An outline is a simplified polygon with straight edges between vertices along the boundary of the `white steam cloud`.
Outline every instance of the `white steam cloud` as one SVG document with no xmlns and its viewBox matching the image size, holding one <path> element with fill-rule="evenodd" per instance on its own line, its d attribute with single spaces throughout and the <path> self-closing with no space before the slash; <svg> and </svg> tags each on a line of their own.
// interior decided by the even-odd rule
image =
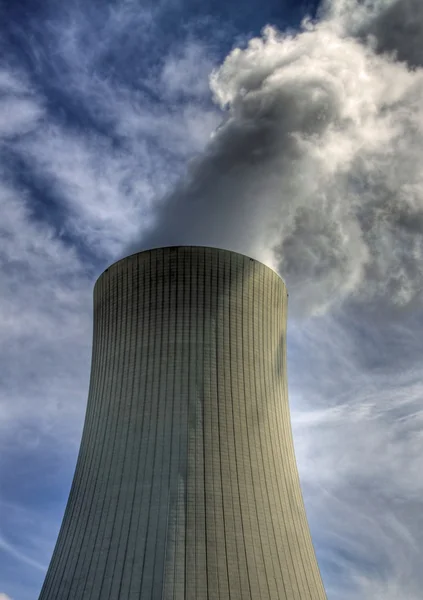
<svg viewBox="0 0 423 600">
<path fill-rule="evenodd" d="M 293 300 L 291 307 L 305 313 L 319 313 L 347 298 L 383 302 L 386 307 L 401 307 L 420 300 L 423 284 L 423 73 L 423 11 L 418 0 L 360 2 L 353 0 L 330 1 L 323 6 L 318 22 L 304 21 L 298 34 L 284 34 L 269 26 L 245 48 L 234 49 L 210 79 L 214 100 L 228 114 L 203 154 L 191 164 L 186 178 L 159 206 L 153 228 L 142 238 L 142 248 L 173 244 L 217 245 L 252 255 L 276 268 L 287 281 Z M 140 249 L 139 241 L 131 249 Z"/>
</svg>

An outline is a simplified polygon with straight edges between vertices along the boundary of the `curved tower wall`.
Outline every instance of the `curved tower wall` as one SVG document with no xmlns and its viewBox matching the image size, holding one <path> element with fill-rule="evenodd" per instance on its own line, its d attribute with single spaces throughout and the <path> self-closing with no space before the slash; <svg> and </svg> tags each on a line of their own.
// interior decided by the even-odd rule
<svg viewBox="0 0 423 600">
<path fill-rule="evenodd" d="M 295 460 L 288 407 L 286 368 L 286 333 L 287 293 L 284 283 L 269 267 L 237 253 L 212 248 L 178 247 L 146 251 L 116 262 L 99 277 L 94 290 L 94 333 L 91 378 L 86 418 L 78 461 L 63 523 L 39 600 L 324 600 L 325 596 L 306 519 Z"/>
</svg>

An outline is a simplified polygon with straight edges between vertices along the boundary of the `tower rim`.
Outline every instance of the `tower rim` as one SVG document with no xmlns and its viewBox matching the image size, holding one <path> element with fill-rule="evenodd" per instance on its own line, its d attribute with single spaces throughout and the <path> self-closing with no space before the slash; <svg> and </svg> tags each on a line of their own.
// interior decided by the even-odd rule
<svg viewBox="0 0 423 600">
<path fill-rule="evenodd" d="M 101 278 L 112 268 L 116 266 L 120 263 L 139 255 L 154 251 L 162 250 L 179 249 L 196 249 L 222 251 L 226 253 L 243 257 L 261 265 L 272 272 L 281 280 L 287 290 L 286 280 L 276 270 L 263 262 L 249 255 L 240 252 L 217 246 L 202 245 L 194 244 L 174 244 L 176 245 L 155 246 L 134 252 L 119 259 L 108 265 L 100 274 L 97 278 L 94 287 L 95 287 Z"/>
</svg>

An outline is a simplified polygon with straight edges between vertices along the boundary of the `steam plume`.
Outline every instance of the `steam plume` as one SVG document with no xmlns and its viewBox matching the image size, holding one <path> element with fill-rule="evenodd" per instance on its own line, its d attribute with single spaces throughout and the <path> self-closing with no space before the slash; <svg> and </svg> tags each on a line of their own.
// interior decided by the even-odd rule
<svg viewBox="0 0 423 600">
<path fill-rule="evenodd" d="M 209 79 L 214 100 L 227 114 L 203 154 L 190 165 L 187 176 L 159 206 L 154 226 L 142 240 L 141 248 L 173 244 L 215 245 L 249 254 L 275 267 L 285 278 L 295 301 L 290 305 L 303 312 L 317 313 L 346 298 L 383 302 L 388 306 L 406 306 L 420 298 L 423 284 L 423 107 L 421 101 L 423 90 L 423 53 L 417 37 L 423 28 L 422 17 L 417 29 L 410 15 L 423 13 L 417 1 L 358 3 L 352 0 L 326 2 L 316 23 L 305 20 L 298 34 L 284 34 L 268 25 L 259 38 L 252 39 L 246 48 L 235 48 Z M 140 249 L 139 241 L 132 249 Z"/>
</svg>

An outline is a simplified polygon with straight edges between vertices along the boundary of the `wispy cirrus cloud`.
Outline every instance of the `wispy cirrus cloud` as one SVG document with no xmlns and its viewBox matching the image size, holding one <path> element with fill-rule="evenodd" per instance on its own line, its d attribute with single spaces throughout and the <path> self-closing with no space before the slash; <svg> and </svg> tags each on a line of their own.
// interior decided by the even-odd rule
<svg viewBox="0 0 423 600">
<path fill-rule="evenodd" d="M 0 136 L 3 142 L 12 139 L 17 136 L 23 135 L 31 131 L 36 127 L 43 115 L 43 110 L 42 101 L 31 86 L 25 73 L 5 63 L 0 64 Z"/>
<path fill-rule="evenodd" d="M 154 103 L 139 92 L 137 82 L 114 81 L 111 72 L 101 76 L 105 58 L 127 33 L 130 24 L 133 38 L 138 39 L 139 32 L 132 29 L 136 23 L 147 29 L 149 18 L 130 2 L 104 14 L 100 28 L 104 36 L 86 48 L 84 42 L 98 23 L 92 17 L 75 8 L 55 22 L 45 22 L 43 31 L 48 37 L 52 59 L 48 60 L 43 47 L 32 47 L 37 73 L 45 71 L 44 87 L 31 81 L 31 73 L 5 63 L 0 71 L 1 101 L 13 108 L 0 123 L 0 153 L 2 176 L 0 191 L 2 221 L 0 225 L 2 266 L 1 273 L 4 289 L 2 300 L 0 336 L 8 340 L 7 353 L 3 356 L 10 381 L 17 381 L 13 348 L 20 352 L 23 339 L 28 343 L 28 360 L 33 359 L 35 346 L 53 343 L 59 330 L 73 350 L 76 340 L 84 338 L 84 361 L 89 344 L 84 334 L 90 326 L 90 297 L 93 278 L 101 267 L 117 256 L 141 222 L 148 226 L 152 217 L 152 204 L 177 178 L 186 159 L 206 142 L 217 121 L 217 111 L 209 106 L 185 105 L 180 113 L 169 103 Z M 177 48 L 174 58 L 172 48 L 159 66 L 146 71 L 150 87 L 156 83 L 172 95 L 185 89 L 191 63 L 194 79 L 203 69 L 206 74 L 211 66 L 206 54 L 198 44 L 200 58 L 188 64 Z M 71 122 L 54 104 L 56 97 L 51 90 L 57 86 L 78 108 L 81 118 Z M 85 127 L 80 124 L 90 109 L 97 115 L 97 127 Z M 175 77 L 181 69 L 180 84 L 175 79 L 169 84 L 169 60 Z M 19 404 L 8 402 L 4 413 L 9 417 Z M 104 113 L 110 116 L 107 131 L 102 131 Z M 35 40 L 42 32 L 34 27 Z M 194 52 L 194 42 L 190 40 L 190 53 Z M 126 42 L 136 44 L 132 38 Z"/>
<path fill-rule="evenodd" d="M 423 438 L 423 388 L 419 366 L 423 347 L 415 332 L 421 328 L 421 312 L 410 313 L 400 321 L 380 320 L 374 320 L 366 310 L 344 307 L 343 312 L 303 322 L 291 323 L 288 372 L 296 452 L 309 516 L 329 596 L 348 600 L 358 595 L 366 599 L 387 597 L 395 598 L 400 588 L 406 597 L 417 598 L 421 584 L 420 555 L 423 539 L 420 534 L 422 481 L 420 474 L 420 450 Z"/>
<path fill-rule="evenodd" d="M 0 361 L 3 369 L 0 381 L 0 494 L 1 512 L 0 567 L 3 589 L 20 600 L 32 599 L 39 589 L 57 533 L 78 447 L 88 387 L 92 321 L 92 287 L 96 277 L 107 264 L 118 257 L 131 234 L 151 222 L 151 206 L 157 196 L 162 196 L 183 170 L 184 161 L 201 148 L 215 126 L 217 111 L 205 101 L 183 105 L 183 119 L 169 97 L 178 92 L 175 80 L 167 102 L 154 102 L 147 92 L 141 94 L 139 82 L 113 76 L 113 66 L 106 56 L 124 42 L 135 47 L 140 31 L 133 29 L 135 22 L 148 29 L 148 21 L 125 3 L 109 12 L 100 25 L 103 36 L 91 38 L 88 47 L 83 44 L 84 37 L 95 29 L 97 16 L 85 13 L 75 6 L 63 17 L 52 17 L 52 21 L 31 22 L 32 43 L 29 54 L 33 69 L 13 56 L 0 67 L 0 103 L 3 108 L 0 123 L 0 278 L 2 289 L 0 301 Z M 162 64 L 143 65 L 144 78 L 165 91 L 167 78 L 162 73 L 174 50 L 170 45 Z M 201 60 L 195 63 L 196 74 L 201 73 Z M 56 493 L 53 482 L 63 487 Z"/>
<path fill-rule="evenodd" d="M 34 560 L 26 555 L 16 548 L 9 543 L 0 535 L 0 548 L 4 551 L 16 558 L 18 561 L 24 563 L 41 571 L 45 572 L 47 565 L 39 563 L 38 561 Z M 0 595 L 0 599 L 3 597 Z"/>
</svg>

